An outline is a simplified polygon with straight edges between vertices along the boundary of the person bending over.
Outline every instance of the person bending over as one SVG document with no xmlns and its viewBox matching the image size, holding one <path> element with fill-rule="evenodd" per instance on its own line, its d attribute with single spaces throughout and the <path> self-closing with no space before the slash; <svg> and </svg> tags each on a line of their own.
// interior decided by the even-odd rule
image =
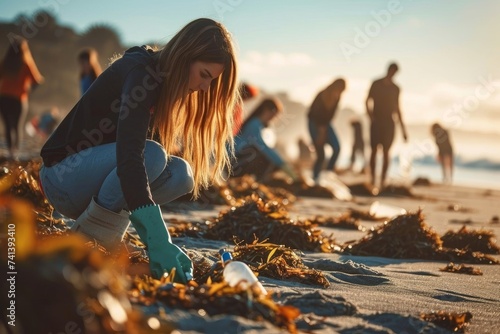
<svg viewBox="0 0 500 334">
<path fill-rule="evenodd" d="M 188 23 L 161 49 L 157 50 L 144 46 L 130 48 L 98 77 L 46 142 L 41 151 L 43 162 L 40 172 L 40 182 L 47 198 L 59 213 L 76 220 L 72 229 L 91 237 L 111 249 L 120 243 L 130 221 L 147 247 L 152 275 L 158 278 L 176 268 L 175 280 L 186 282 L 193 269 L 191 260 L 171 239 L 159 206 L 193 190 L 195 196 L 199 194 L 199 188 L 223 178 L 231 153 L 226 147 L 233 147 L 232 132 L 233 110 L 238 99 L 237 66 L 230 34 L 223 25 L 210 19 L 201 18 Z M 179 144 L 182 148 L 182 157 L 168 155 Z"/>
</svg>

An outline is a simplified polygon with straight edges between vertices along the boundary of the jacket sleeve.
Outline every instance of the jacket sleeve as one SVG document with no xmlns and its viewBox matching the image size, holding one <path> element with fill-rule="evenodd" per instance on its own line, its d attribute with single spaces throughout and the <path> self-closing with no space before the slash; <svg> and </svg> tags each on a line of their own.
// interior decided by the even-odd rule
<svg viewBox="0 0 500 334">
<path fill-rule="evenodd" d="M 255 146 L 261 152 L 275 165 L 280 167 L 284 164 L 283 160 L 277 152 L 266 144 L 263 139 L 261 134 L 262 126 L 259 120 L 255 119 L 248 122 L 246 126 L 245 132 L 247 133 L 247 144 Z"/>
<path fill-rule="evenodd" d="M 144 150 L 151 116 L 149 111 L 155 100 L 154 92 L 145 88 L 143 84 L 146 73 L 142 67 L 136 67 L 127 74 L 123 84 L 119 114 L 116 143 L 117 172 L 122 190 L 128 207 L 131 211 L 141 206 L 155 204 L 152 198 L 144 160 Z"/>
</svg>

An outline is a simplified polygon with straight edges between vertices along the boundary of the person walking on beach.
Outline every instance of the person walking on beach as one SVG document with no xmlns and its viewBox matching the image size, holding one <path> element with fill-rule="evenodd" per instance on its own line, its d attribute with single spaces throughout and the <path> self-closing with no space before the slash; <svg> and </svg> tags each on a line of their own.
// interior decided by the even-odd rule
<svg viewBox="0 0 500 334">
<path fill-rule="evenodd" d="M 442 127 L 439 123 L 434 123 L 431 127 L 431 132 L 435 140 L 435 142 L 438 148 L 438 154 L 437 159 L 440 164 L 442 168 L 443 182 L 446 184 L 452 184 L 454 158 L 453 157 L 453 149 L 451 143 L 450 137 L 448 131 Z"/>
<path fill-rule="evenodd" d="M 386 76 L 373 82 L 370 88 L 368 96 L 366 100 L 366 109 L 371 121 L 370 132 L 370 140 L 371 148 L 370 163 L 371 183 L 375 188 L 376 178 L 376 159 L 379 148 L 382 148 L 383 156 L 383 163 L 381 175 L 380 185 L 384 187 L 390 161 L 389 154 L 393 142 L 395 129 L 395 122 L 394 118 L 396 115 L 400 124 L 404 140 L 407 141 L 407 136 L 406 129 L 401 114 L 399 103 L 400 88 L 392 81 L 394 76 L 398 70 L 398 65 L 395 63 L 391 63 L 388 68 Z"/>
<path fill-rule="evenodd" d="M 274 172 L 281 169 L 283 171 L 295 181 L 297 176 L 292 167 L 272 148 L 267 145 L 262 136 L 262 130 L 268 127 L 273 120 L 283 113 L 283 107 L 281 102 L 276 98 L 266 98 L 257 106 L 248 118 L 244 122 L 239 133 L 235 138 L 235 148 L 236 160 L 233 171 L 232 176 L 240 176 L 248 174 L 254 175 L 257 181 L 264 181 L 269 179 Z"/>
<path fill-rule="evenodd" d="M 324 168 L 325 154 L 324 147 L 327 143 L 334 150 L 325 170 L 334 172 L 336 163 L 340 152 L 340 144 L 335 131 L 331 123 L 337 109 L 342 92 L 346 89 L 346 83 L 344 79 L 338 78 L 330 85 L 318 93 L 309 109 L 308 116 L 308 125 L 309 131 L 316 153 L 316 160 L 313 167 L 313 178 L 317 183 L 320 173 Z"/>
<path fill-rule="evenodd" d="M 101 74 L 102 70 L 98 60 L 98 54 L 96 50 L 92 48 L 88 48 L 81 51 L 78 56 L 78 60 L 80 67 L 80 87 L 81 95 L 83 95 L 88 89 L 98 76 Z"/>
<path fill-rule="evenodd" d="M 50 137 L 41 150 L 43 164 L 40 170 L 40 181 L 46 197 L 60 214 L 76 220 L 72 229 L 98 241 L 110 250 L 118 245 L 131 222 L 148 251 L 152 275 L 157 278 L 175 268 L 175 281 L 187 282 L 193 270 L 192 261 L 183 250 L 172 242 L 160 206 L 192 191 L 195 197 L 199 195 L 199 189 L 222 179 L 232 153 L 233 142 L 232 135 L 233 110 L 238 99 L 237 66 L 231 36 L 223 25 L 210 19 L 202 18 L 188 23 L 161 49 L 157 50 L 144 46 L 130 48 L 98 77 Z M 180 144 L 183 156 L 179 157 L 168 154 Z"/>
<path fill-rule="evenodd" d="M 43 78 L 39 71 L 33 58 L 27 40 L 19 37 L 12 40 L 4 58 L 0 64 L 0 111 L 5 127 L 5 137 L 10 159 L 16 158 L 24 128 L 24 121 L 28 108 L 28 93 L 39 84 L 43 82 Z"/>
</svg>

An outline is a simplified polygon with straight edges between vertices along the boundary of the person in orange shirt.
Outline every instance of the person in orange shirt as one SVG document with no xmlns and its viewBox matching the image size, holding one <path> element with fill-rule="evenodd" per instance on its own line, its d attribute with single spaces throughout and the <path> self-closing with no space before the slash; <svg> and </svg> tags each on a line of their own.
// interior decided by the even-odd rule
<svg viewBox="0 0 500 334">
<path fill-rule="evenodd" d="M 39 84 L 44 80 L 33 59 L 27 41 L 20 37 L 12 40 L 4 58 L 0 64 L 0 113 L 5 124 L 5 137 L 8 150 L 11 159 L 15 158 L 16 153 L 19 148 L 22 121 L 20 122 L 25 116 L 27 111 L 28 94 L 32 86 Z"/>
</svg>

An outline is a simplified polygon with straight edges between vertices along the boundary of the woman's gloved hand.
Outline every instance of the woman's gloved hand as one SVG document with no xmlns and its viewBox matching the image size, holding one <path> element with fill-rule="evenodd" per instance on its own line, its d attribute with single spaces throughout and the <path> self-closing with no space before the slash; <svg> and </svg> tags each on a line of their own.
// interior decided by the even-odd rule
<svg viewBox="0 0 500 334">
<path fill-rule="evenodd" d="M 193 266 L 191 261 L 187 254 L 176 245 L 172 243 L 167 227 L 163 219 L 159 205 L 149 205 L 134 210 L 130 216 L 130 220 L 142 241 L 146 244 L 149 255 L 151 272 L 155 278 L 160 278 L 165 272 L 170 273 L 172 268 L 176 267 L 175 281 L 185 283 L 192 278 L 193 272 Z"/>
</svg>

